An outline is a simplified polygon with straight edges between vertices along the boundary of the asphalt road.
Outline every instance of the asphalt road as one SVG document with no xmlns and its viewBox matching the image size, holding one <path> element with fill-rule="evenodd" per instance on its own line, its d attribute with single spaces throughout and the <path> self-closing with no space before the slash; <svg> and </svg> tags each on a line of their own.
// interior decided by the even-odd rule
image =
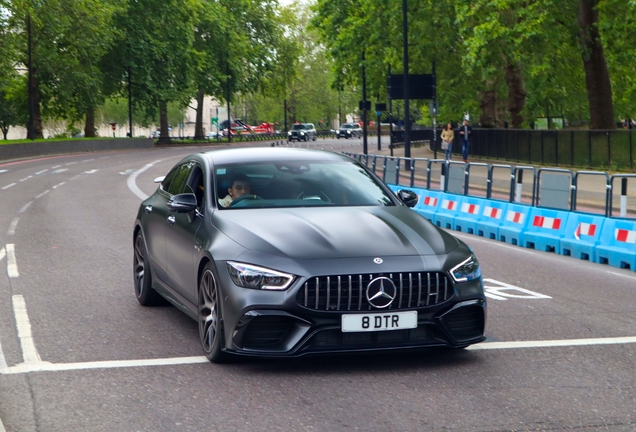
<svg viewBox="0 0 636 432">
<path fill-rule="evenodd" d="M 143 308 L 135 300 L 132 284 L 132 225 L 141 198 L 155 191 L 153 178 L 165 174 L 178 159 L 199 149 L 183 147 L 113 153 L 92 153 L 0 164 L 0 431 L 118 431 L 307 430 L 318 431 L 367 430 L 444 431 L 579 430 L 636 431 L 636 273 L 558 255 L 510 246 L 493 240 L 456 233 L 472 247 L 481 261 L 489 298 L 487 341 L 467 350 L 303 358 L 296 360 L 243 360 L 227 365 L 210 364 L 201 356 L 196 323 L 172 307 Z M 341 152 L 342 141 L 318 140 L 318 144 Z"/>
</svg>

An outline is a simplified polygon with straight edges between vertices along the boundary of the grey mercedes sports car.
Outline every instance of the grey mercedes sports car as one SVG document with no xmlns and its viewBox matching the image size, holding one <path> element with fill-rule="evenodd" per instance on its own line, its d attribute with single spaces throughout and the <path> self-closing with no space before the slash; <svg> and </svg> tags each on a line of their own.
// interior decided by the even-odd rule
<svg viewBox="0 0 636 432">
<path fill-rule="evenodd" d="M 332 152 L 282 148 L 245 148 L 216 150 L 187 156 L 166 175 L 155 180 L 161 183 L 156 192 L 141 204 L 134 226 L 134 288 L 139 303 L 148 307 L 166 299 L 198 322 L 202 348 L 210 362 L 224 361 L 232 354 L 259 356 L 298 356 L 321 353 L 408 349 L 439 346 L 461 348 L 484 340 L 486 305 L 479 263 L 469 247 L 409 208 L 417 204 L 418 196 L 407 189 L 394 193 L 364 166 L 346 156 Z"/>
</svg>

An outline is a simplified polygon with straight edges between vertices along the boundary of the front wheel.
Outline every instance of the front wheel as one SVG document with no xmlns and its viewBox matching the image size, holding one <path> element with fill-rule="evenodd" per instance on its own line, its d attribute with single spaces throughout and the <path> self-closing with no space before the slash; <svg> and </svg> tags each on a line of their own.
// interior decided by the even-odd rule
<svg viewBox="0 0 636 432">
<path fill-rule="evenodd" d="M 152 287 L 152 283 L 151 272 L 147 255 L 144 239 L 140 229 L 135 238 L 134 245 L 133 268 L 135 294 L 139 303 L 144 306 L 155 306 L 162 303 L 161 296 Z"/>
<path fill-rule="evenodd" d="M 228 360 L 228 355 L 222 351 L 224 343 L 221 308 L 220 307 L 220 297 L 217 283 L 213 271 L 212 266 L 209 262 L 204 269 L 203 273 L 200 280 L 198 294 L 198 324 L 201 344 L 205 355 L 208 360 L 215 363 L 220 363 Z"/>
</svg>

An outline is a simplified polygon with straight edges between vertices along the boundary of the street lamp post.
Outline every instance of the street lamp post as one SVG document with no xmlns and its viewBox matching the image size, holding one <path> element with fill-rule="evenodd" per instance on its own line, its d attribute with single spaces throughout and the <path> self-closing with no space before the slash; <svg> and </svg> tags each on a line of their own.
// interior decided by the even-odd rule
<svg viewBox="0 0 636 432">
<path fill-rule="evenodd" d="M 32 44 L 31 25 L 30 14 L 28 14 L 27 18 L 28 60 L 28 99 L 29 109 L 28 132 L 27 139 L 35 140 L 35 112 L 33 88 L 34 87 L 33 82 L 32 57 Z"/>
<path fill-rule="evenodd" d="M 404 130 L 404 140 L 405 150 L 404 157 L 407 158 L 407 164 L 406 168 L 409 169 L 408 161 L 411 156 L 410 141 L 410 123 L 409 119 L 410 115 L 409 96 L 409 68 L 408 45 L 408 33 L 407 0 L 403 0 L 403 59 L 403 85 L 405 127 Z"/>
</svg>

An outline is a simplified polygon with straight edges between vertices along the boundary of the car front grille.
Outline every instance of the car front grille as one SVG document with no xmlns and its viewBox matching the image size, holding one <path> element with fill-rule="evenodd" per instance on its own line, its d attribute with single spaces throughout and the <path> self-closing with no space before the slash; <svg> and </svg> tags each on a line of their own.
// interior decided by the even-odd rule
<svg viewBox="0 0 636 432">
<path fill-rule="evenodd" d="M 314 335 L 310 341 L 309 345 L 316 349 L 327 348 L 348 348 L 363 347 L 366 345 L 376 347 L 383 344 L 390 345 L 395 347 L 426 343 L 432 339 L 433 333 L 429 327 L 425 325 L 421 325 L 414 329 L 378 332 L 353 332 L 349 333 L 334 329 L 323 330 Z"/>
<path fill-rule="evenodd" d="M 414 272 L 410 273 L 341 275 L 312 277 L 300 288 L 296 298 L 299 305 L 306 308 L 319 311 L 358 311 L 369 310 L 373 308 L 368 302 L 366 293 L 367 285 L 374 279 L 378 277 L 387 277 L 395 284 L 397 291 L 396 297 L 387 309 L 396 310 L 439 305 L 453 297 L 453 287 L 451 282 L 445 274 L 440 272 Z"/>
<path fill-rule="evenodd" d="M 467 307 L 462 307 L 454 310 L 444 316 L 443 321 L 449 330 L 455 340 L 460 341 L 470 340 L 482 336 L 484 329 L 484 312 L 482 307 L 478 306 L 471 306 Z"/>
</svg>

